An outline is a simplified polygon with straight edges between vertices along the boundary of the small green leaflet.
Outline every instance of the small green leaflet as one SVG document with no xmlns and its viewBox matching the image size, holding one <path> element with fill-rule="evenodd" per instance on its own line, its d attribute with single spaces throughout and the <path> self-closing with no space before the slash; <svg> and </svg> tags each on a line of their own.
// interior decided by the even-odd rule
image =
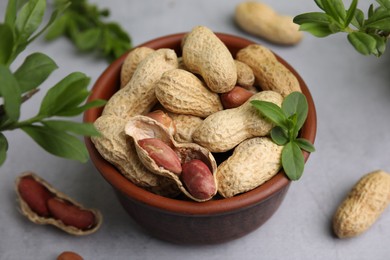
<svg viewBox="0 0 390 260">
<path fill-rule="evenodd" d="M 2 96 L 4 101 L 4 109 L 6 114 L 11 121 L 18 121 L 20 114 L 21 98 L 21 94 L 19 86 L 17 81 L 11 71 L 5 66 L 0 64 L 0 82 L 1 86 L 0 91 L 0 96 Z"/>
<path fill-rule="evenodd" d="M 302 153 L 302 149 L 308 152 L 314 152 L 315 150 L 314 146 L 307 139 L 297 137 L 300 129 L 301 129 L 305 122 L 308 114 L 308 104 L 305 96 L 299 92 L 292 92 L 283 100 L 281 107 L 271 102 L 256 100 L 252 100 L 251 103 L 255 108 L 259 110 L 261 114 L 275 124 L 270 133 L 271 138 L 276 144 L 284 146 L 282 152 L 282 166 L 287 176 L 292 180 L 298 180 L 302 175 L 304 168 L 304 158 Z"/>
</svg>

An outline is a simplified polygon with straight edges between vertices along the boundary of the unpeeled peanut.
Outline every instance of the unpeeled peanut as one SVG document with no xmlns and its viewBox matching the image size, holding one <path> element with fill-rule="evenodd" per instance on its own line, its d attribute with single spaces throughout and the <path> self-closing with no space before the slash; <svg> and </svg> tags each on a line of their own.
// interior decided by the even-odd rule
<svg viewBox="0 0 390 260">
<path fill-rule="evenodd" d="M 155 86 L 155 93 L 158 100 L 164 108 L 173 113 L 184 114 L 202 117 L 206 117 L 214 113 L 223 109 L 219 96 L 208 89 L 206 85 L 193 74 L 187 71 L 178 69 L 168 71 L 163 74 L 160 80 L 158 80 Z"/>
<path fill-rule="evenodd" d="M 279 62 L 274 54 L 267 48 L 263 46 L 256 44 L 251 44 L 237 52 L 236 59 L 246 64 L 251 67 L 255 76 L 257 82 L 263 90 L 271 90 L 275 91 L 279 93 L 284 97 L 291 93 L 295 91 L 301 92 L 300 84 L 298 80 L 293 73 L 280 62 Z"/>
<path fill-rule="evenodd" d="M 134 49 L 129 52 L 126 57 L 121 68 L 121 85 L 120 83 L 121 88 L 125 87 L 132 77 L 139 63 L 146 58 L 146 56 L 153 52 L 154 52 L 154 50 L 148 47 L 146 47 L 142 46 Z"/>
<path fill-rule="evenodd" d="M 281 107 L 281 105 L 283 98 L 279 93 L 272 91 L 261 91 L 253 96 L 241 106 L 235 108 L 223 110 L 213 114 L 206 118 L 198 128 L 194 132 L 192 137 L 195 142 L 213 152 L 225 152 L 233 148 L 246 139 L 257 136 L 267 136 L 274 125 L 262 115 L 261 115 L 259 111 L 250 104 L 250 100 L 261 100 L 271 102 Z"/>
<path fill-rule="evenodd" d="M 196 74 L 200 74 L 205 81 L 208 87 L 215 93 L 222 93 L 227 92 L 235 86 L 237 79 L 237 72 L 234 60 L 226 45 L 208 28 L 203 26 L 197 26 L 188 33 L 183 41 L 182 55 L 185 66 L 192 72 Z"/>
<path fill-rule="evenodd" d="M 155 95 L 155 84 L 160 78 L 165 71 L 177 68 L 178 64 L 177 56 L 173 49 L 160 49 L 151 53 L 143 60 L 139 63 L 130 81 L 126 86 L 115 93 L 108 101 L 104 108 L 102 115 L 113 115 L 123 119 L 127 119 L 135 115 L 148 113 L 157 102 L 157 99 Z"/>
<path fill-rule="evenodd" d="M 255 77 L 251 68 L 246 64 L 240 61 L 236 60 L 235 61 L 237 72 L 237 85 L 238 85 L 249 90 L 253 88 L 255 81 Z"/>
<path fill-rule="evenodd" d="M 236 86 L 230 91 L 226 93 L 221 94 L 220 98 L 224 108 L 226 109 L 235 108 L 240 106 L 245 103 L 248 99 L 254 95 L 254 93 L 246 89 L 239 86 Z"/>
<path fill-rule="evenodd" d="M 336 235 L 340 238 L 347 238 L 356 236 L 366 231 L 374 224 L 390 203 L 390 174 L 380 170 L 378 170 L 367 174 L 360 179 L 355 185 L 344 200 L 339 206 L 333 218 L 333 229 Z"/>
<path fill-rule="evenodd" d="M 174 139 L 178 142 L 194 143 L 192 136 L 193 132 L 195 131 L 198 126 L 200 126 L 203 121 L 203 119 L 199 117 L 189 115 L 185 115 L 170 113 L 170 115 L 176 127 L 176 132 L 174 135 Z"/>
<path fill-rule="evenodd" d="M 235 11 L 235 20 L 240 27 L 245 31 L 252 34 L 263 38 L 273 43 L 285 45 L 293 45 L 299 43 L 303 37 L 303 33 L 299 31 L 299 26 L 293 22 L 293 18 L 289 16 L 279 15 L 269 6 L 263 3 L 252 1 L 246 1 L 248 2 L 243 2 L 237 5 Z"/>
<path fill-rule="evenodd" d="M 217 175 L 218 185 L 218 193 L 224 197 L 230 197 L 254 189 L 270 179 L 279 172 L 281 165 L 281 155 L 283 147 L 276 144 L 268 137 L 256 137 L 244 141 L 235 148 L 232 156 L 218 166 Z"/>
</svg>

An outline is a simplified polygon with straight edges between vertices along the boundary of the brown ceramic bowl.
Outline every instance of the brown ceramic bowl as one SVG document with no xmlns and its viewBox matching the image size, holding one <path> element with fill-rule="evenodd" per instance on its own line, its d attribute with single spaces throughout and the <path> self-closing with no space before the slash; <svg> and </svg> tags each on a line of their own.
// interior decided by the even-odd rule
<svg viewBox="0 0 390 260">
<path fill-rule="evenodd" d="M 132 218 L 150 234 L 160 239 L 176 243 L 193 244 L 211 244 L 224 242 L 241 237 L 258 228 L 269 219 L 282 203 L 290 184 L 289 180 L 282 171 L 264 184 L 253 190 L 231 198 L 214 200 L 202 203 L 168 198 L 154 194 L 136 186 L 127 179 L 112 165 L 103 159 L 90 140 L 86 137 L 86 143 L 92 161 L 103 177 L 114 189 L 120 202 Z M 119 88 L 121 66 L 125 58 L 125 54 L 110 65 L 103 73 L 94 85 L 89 100 L 100 99 L 109 99 Z M 305 83 L 295 70 L 286 62 L 278 56 L 279 61 L 292 71 L 298 79 L 309 104 L 309 112 L 307 120 L 300 133 L 301 136 L 313 142 L 316 134 L 316 112 L 312 97 Z M 180 45 L 184 32 L 155 39 L 140 45 L 156 49 L 161 48 L 172 48 L 180 55 Z M 238 37 L 220 33 L 216 35 L 224 42 L 234 56 L 238 50 L 252 43 L 251 41 Z M 84 122 L 94 122 L 101 114 L 103 108 L 96 108 L 85 112 Z M 304 152 L 305 161 L 310 157 L 308 153 Z"/>
</svg>

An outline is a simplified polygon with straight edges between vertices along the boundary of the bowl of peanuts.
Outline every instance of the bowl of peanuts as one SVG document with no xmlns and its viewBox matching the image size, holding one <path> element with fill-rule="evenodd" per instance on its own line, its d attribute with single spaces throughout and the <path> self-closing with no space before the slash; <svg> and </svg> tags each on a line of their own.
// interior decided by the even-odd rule
<svg viewBox="0 0 390 260">
<path fill-rule="evenodd" d="M 268 137 L 273 124 L 254 110 L 249 101 L 255 99 L 281 104 L 284 95 L 296 88 L 305 95 L 308 105 L 308 116 L 298 135 L 313 143 L 316 135 L 316 111 L 309 89 L 296 71 L 283 59 L 264 47 L 244 38 L 222 33 L 215 33 L 203 26 L 197 26 L 192 31 L 165 36 L 149 41 L 134 48 L 108 66 L 94 85 L 89 100 L 102 99 L 107 100 L 105 107 L 89 109 L 84 116 L 84 122 L 92 122 L 100 132 L 100 136 L 85 139 L 92 162 L 103 177 L 113 188 L 121 204 L 135 222 L 151 235 L 162 240 L 180 244 L 216 244 L 239 238 L 257 229 L 273 215 L 281 204 L 291 183 L 281 167 L 281 148 Z M 282 85 L 280 90 L 266 85 Z M 303 151 L 305 162 L 310 154 Z M 259 67 L 269 72 L 257 71 Z M 263 81 L 260 77 L 271 77 Z"/>
</svg>

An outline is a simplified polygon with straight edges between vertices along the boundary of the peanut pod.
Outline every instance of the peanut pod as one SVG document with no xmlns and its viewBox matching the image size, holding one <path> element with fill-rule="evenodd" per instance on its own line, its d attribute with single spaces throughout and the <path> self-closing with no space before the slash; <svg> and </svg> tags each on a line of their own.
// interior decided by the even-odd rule
<svg viewBox="0 0 390 260">
<path fill-rule="evenodd" d="M 26 172 L 18 176 L 16 180 L 15 186 L 20 209 L 21 213 L 34 223 L 39 224 L 47 224 L 52 225 L 70 234 L 78 236 L 91 234 L 97 231 L 101 226 L 103 219 L 99 210 L 86 208 L 65 194 L 57 190 L 43 179 L 34 173 L 30 172 Z M 57 215 L 58 210 L 62 210 L 56 205 L 49 205 L 51 200 L 60 200 L 66 203 L 72 211 L 63 211 Z M 45 215 L 39 214 L 34 206 L 34 205 L 44 205 L 49 213 Z M 27 178 L 39 185 L 31 185 L 31 182 L 26 185 L 22 184 Z M 37 193 L 41 193 L 43 189 L 48 196 L 36 196 Z"/>
<path fill-rule="evenodd" d="M 223 109 L 219 96 L 215 93 L 209 90 L 204 84 L 204 83 L 191 73 L 187 71 L 179 69 L 171 70 L 164 73 L 161 78 L 156 84 L 155 89 L 156 96 L 161 105 L 166 109 L 171 112 L 179 114 L 183 114 L 197 116 L 204 118 L 214 113 Z"/>
<path fill-rule="evenodd" d="M 148 113 L 157 102 L 157 99 L 155 95 L 155 84 L 161 77 L 164 72 L 178 67 L 178 62 L 176 53 L 170 49 L 160 49 L 153 52 L 140 62 L 128 84 L 123 88 L 116 92 L 108 101 L 104 108 L 102 115 L 113 115 L 122 118 L 127 119 L 135 115 Z"/>
<path fill-rule="evenodd" d="M 158 122 L 146 116 L 138 115 L 130 119 L 126 125 L 125 130 L 126 134 L 130 136 L 134 139 L 136 149 L 138 156 L 145 167 L 158 176 L 164 176 L 174 181 L 179 189 L 190 199 L 200 202 L 209 200 L 217 193 L 217 184 L 215 176 L 217 166 L 214 157 L 208 150 L 194 143 L 177 143 L 169 132 Z M 212 181 L 215 188 L 214 192 L 210 193 L 208 198 L 200 197 L 196 197 L 196 194 L 192 194 L 186 187 L 178 175 L 157 164 L 154 159 L 150 157 L 148 152 L 143 149 L 138 143 L 137 141 L 148 138 L 157 138 L 173 149 L 178 157 L 179 157 L 181 164 L 188 162 L 195 159 L 201 160 L 205 164 L 206 164 L 213 176 Z"/>
<path fill-rule="evenodd" d="M 380 170 L 365 174 L 355 185 L 344 200 L 339 206 L 333 218 L 333 229 L 336 235 L 340 238 L 354 237 L 364 232 L 370 228 L 380 216 L 390 203 L 390 174 Z"/>
<path fill-rule="evenodd" d="M 182 55 L 184 63 L 188 70 L 196 74 L 200 74 L 210 89 L 216 93 L 223 93 L 229 91 L 235 86 L 237 79 L 237 72 L 233 57 L 224 43 L 209 29 L 203 26 L 194 27 L 191 32 L 187 33 L 183 40 L 182 47 Z"/>
<path fill-rule="evenodd" d="M 268 137 L 256 137 L 244 141 L 235 148 L 233 154 L 225 161 L 218 166 L 217 179 L 219 184 L 218 191 L 219 194 L 226 198 L 254 189 L 270 179 L 280 171 L 281 167 L 281 155 L 283 147 L 276 144 Z"/>
<path fill-rule="evenodd" d="M 250 100 L 261 100 L 271 102 L 281 106 L 283 98 L 279 93 L 272 91 L 262 91 L 252 96 L 247 102 L 236 108 L 223 110 L 213 114 L 206 118 L 198 128 L 194 132 L 192 137 L 195 142 L 213 152 L 225 152 L 233 148 L 246 139 L 253 137 L 268 135 L 273 126 L 273 124 L 268 120 L 256 109 L 250 104 Z"/>
<path fill-rule="evenodd" d="M 263 46 L 255 44 L 251 44 L 237 52 L 236 59 L 246 64 L 251 67 L 255 76 L 256 82 L 260 85 L 261 89 L 266 90 L 271 90 L 275 91 L 279 93 L 284 97 L 292 92 L 296 91 L 301 92 L 300 86 L 299 82 L 293 73 L 277 60 L 276 56 L 267 48 Z"/>
</svg>

